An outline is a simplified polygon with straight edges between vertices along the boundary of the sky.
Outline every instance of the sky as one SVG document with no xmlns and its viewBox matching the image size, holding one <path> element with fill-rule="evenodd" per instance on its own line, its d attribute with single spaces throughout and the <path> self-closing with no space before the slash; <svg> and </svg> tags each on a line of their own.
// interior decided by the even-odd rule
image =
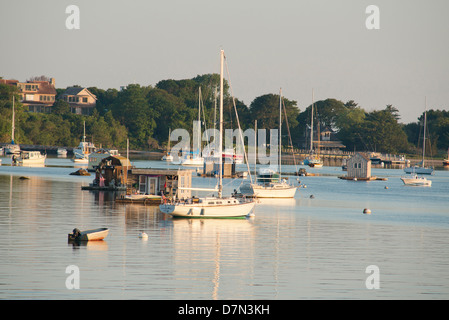
<svg viewBox="0 0 449 320">
<path fill-rule="evenodd" d="M 43 75 L 55 78 L 57 88 L 65 88 L 72 85 L 93 86 L 103 89 L 116 88 L 132 83 L 149 86 L 166 79 L 189 79 L 201 74 L 219 73 L 219 53 L 222 48 L 225 52 L 234 96 L 248 105 L 258 96 L 269 93 L 277 94 L 280 88 L 287 99 L 296 101 L 301 112 L 312 103 L 312 89 L 316 100 L 333 98 L 346 102 L 351 99 L 367 111 L 380 110 L 390 104 L 397 108 L 403 123 L 415 122 L 425 109 L 425 100 L 429 109 L 449 110 L 449 1 L 445 0 L 275 0 L 157 0 L 91 0 L 87 1 L 73 0 L 22 0 L 12 1 L 0 0 L 0 77 L 24 81 L 30 77 Z M 70 4 L 79 7 L 79 29 L 67 29 L 66 22 L 70 15 L 65 11 Z M 369 5 L 375 5 L 379 9 L 378 20 L 372 20 L 373 11 L 365 12 Z M 379 29 L 368 29 L 367 22 L 379 21 Z"/>
</svg>

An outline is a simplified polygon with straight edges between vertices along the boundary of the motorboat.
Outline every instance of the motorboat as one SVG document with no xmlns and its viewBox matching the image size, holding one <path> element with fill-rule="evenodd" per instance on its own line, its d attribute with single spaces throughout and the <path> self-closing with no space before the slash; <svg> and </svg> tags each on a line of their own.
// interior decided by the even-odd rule
<svg viewBox="0 0 449 320">
<path fill-rule="evenodd" d="M 68 240 L 71 241 L 98 241 L 102 240 L 107 237 L 109 230 L 108 228 L 100 228 L 83 231 L 78 230 L 80 229 L 74 228 L 76 229 L 73 229 L 72 233 L 68 234 Z"/>
<path fill-rule="evenodd" d="M 67 155 L 67 149 L 63 148 L 58 148 L 57 151 L 57 155 L 62 157 L 66 157 Z"/>
<path fill-rule="evenodd" d="M 16 154 L 12 156 L 12 163 L 15 165 L 20 165 L 24 166 L 31 165 L 42 165 L 45 163 L 46 155 L 38 151 L 20 151 L 19 154 Z"/>
<path fill-rule="evenodd" d="M 401 179 L 405 185 L 412 186 L 428 186 L 430 187 L 432 183 L 432 181 L 422 176 L 419 176 L 415 173 L 409 176 L 403 177 L 401 177 Z"/>
<path fill-rule="evenodd" d="M 88 157 L 91 153 L 96 151 L 97 149 L 93 143 L 91 142 L 86 142 L 85 139 L 86 138 L 85 131 L 85 121 L 84 123 L 84 128 L 83 139 L 76 148 L 73 149 L 74 156 L 73 161 L 77 163 L 88 163 Z"/>
</svg>

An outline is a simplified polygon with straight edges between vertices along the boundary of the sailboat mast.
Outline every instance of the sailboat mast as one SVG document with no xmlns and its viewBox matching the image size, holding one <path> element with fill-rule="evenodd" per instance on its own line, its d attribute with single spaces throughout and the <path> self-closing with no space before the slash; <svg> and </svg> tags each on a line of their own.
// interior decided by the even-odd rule
<svg viewBox="0 0 449 320">
<path fill-rule="evenodd" d="M 311 114 L 311 120 L 310 137 L 310 152 L 314 151 L 313 150 L 313 115 L 314 97 L 314 92 L 312 88 L 312 97 Z"/>
<path fill-rule="evenodd" d="M 220 87 L 219 118 L 219 172 L 219 186 L 218 197 L 221 198 L 222 196 L 222 164 L 223 166 L 222 159 L 222 142 L 223 120 L 223 94 L 224 96 L 223 87 L 223 80 L 224 58 L 224 52 L 225 51 L 221 50 L 220 55 Z"/>
<path fill-rule="evenodd" d="M 426 136 L 426 120 L 427 104 L 427 100 L 425 96 L 425 105 L 424 122 L 424 129 L 423 142 L 423 146 L 422 163 L 422 167 L 424 167 L 425 158 L 425 154 Z"/>
<path fill-rule="evenodd" d="M 254 161 L 255 159 L 254 166 L 255 180 L 257 183 L 257 120 L 255 120 L 255 126 L 254 133 L 255 131 L 254 154 Z M 449 148 L 448 150 L 448 155 L 449 153 Z"/>
<path fill-rule="evenodd" d="M 11 134 L 12 144 L 14 144 L 14 139 L 15 139 L 14 135 L 15 129 L 15 116 L 14 105 L 15 101 L 15 97 L 13 94 L 13 98 L 12 113 L 12 132 Z"/>
<path fill-rule="evenodd" d="M 282 91 L 280 87 L 280 92 L 279 97 L 280 95 L 279 104 L 279 175 L 281 175 L 281 165 L 282 139 Z"/>
</svg>

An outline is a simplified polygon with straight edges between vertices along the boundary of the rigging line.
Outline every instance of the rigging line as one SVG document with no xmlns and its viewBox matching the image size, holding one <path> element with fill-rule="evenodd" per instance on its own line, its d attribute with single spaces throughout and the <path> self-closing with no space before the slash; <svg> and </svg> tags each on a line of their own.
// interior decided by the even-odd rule
<svg viewBox="0 0 449 320">
<path fill-rule="evenodd" d="M 296 173 L 298 170 L 294 153 L 293 148 L 293 146 L 290 132 L 289 127 L 286 110 L 284 99 L 285 98 L 281 97 L 282 101 L 283 108 L 285 119 L 286 122 L 289 139 L 292 151 L 292 152 L 295 168 Z"/>
<path fill-rule="evenodd" d="M 238 114 L 236 107 L 235 100 L 232 88 L 230 76 L 227 62 L 226 55 L 225 58 L 226 69 L 230 88 L 233 104 L 234 108 L 238 125 L 239 129 L 239 134 L 243 148 L 244 156 L 247 167 L 248 173 L 249 174 L 251 183 L 252 183 L 252 178 L 249 166 L 249 164 L 245 148 L 244 141 L 241 128 L 240 125 Z"/>
<path fill-rule="evenodd" d="M 209 138 L 207 130 L 207 122 L 206 122 L 204 102 L 202 97 L 202 93 L 200 89 L 199 92 L 199 101 L 200 107 L 202 111 L 204 121 L 204 125 L 206 136 L 207 141 L 209 142 Z M 200 141 L 202 141 L 202 137 L 200 137 Z"/>
</svg>

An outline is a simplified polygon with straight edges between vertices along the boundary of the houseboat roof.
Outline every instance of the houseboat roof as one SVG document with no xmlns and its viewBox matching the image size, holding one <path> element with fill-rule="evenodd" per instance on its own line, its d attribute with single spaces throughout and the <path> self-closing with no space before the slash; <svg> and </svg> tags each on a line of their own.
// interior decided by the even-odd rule
<svg viewBox="0 0 449 320">
<path fill-rule="evenodd" d="M 146 168 L 133 168 L 131 171 L 132 174 L 139 175 L 146 175 L 144 174 L 153 175 L 178 175 L 182 174 L 187 175 L 191 175 L 192 171 L 193 170 L 185 169 L 166 169 Z"/>
</svg>

